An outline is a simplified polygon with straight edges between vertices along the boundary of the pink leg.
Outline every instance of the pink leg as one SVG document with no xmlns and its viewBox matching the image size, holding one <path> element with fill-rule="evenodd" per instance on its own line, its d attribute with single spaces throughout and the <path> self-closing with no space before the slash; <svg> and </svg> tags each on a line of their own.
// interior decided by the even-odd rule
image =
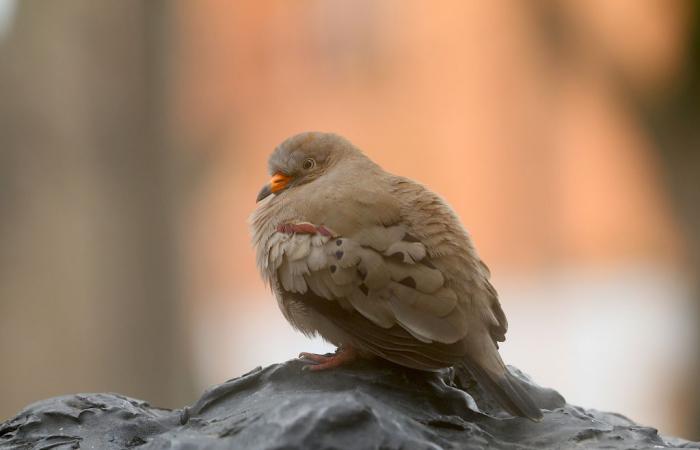
<svg viewBox="0 0 700 450">
<path fill-rule="evenodd" d="M 304 366 L 302 370 L 318 371 L 336 368 L 354 360 L 358 357 L 357 351 L 351 346 L 346 345 L 337 349 L 334 355 L 328 356 L 303 352 L 299 356 L 299 358 L 311 361 L 312 364 Z"/>
<path fill-rule="evenodd" d="M 277 226 L 277 231 L 282 233 L 293 234 L 320 234 L 324 236 L 332 237 L 336 236 L 334 232 L 322 225 L 318 226 L 318 227 L 310 223 L 306 222 L 301 222 L 299 223 L 287 223 L 281 224 Z"/>
</svg>

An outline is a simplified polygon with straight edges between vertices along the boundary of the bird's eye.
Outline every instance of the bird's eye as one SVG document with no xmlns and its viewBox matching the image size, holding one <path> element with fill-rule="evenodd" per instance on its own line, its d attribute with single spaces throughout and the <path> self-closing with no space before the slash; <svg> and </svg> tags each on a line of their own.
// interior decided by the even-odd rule
<svg viewBox="0 0 700 450">
<path fill-rule="evenodd" d="M 314 159 L 308 158 L 306 159 L 305 159 L 302 165 L 303 169 L 305 170 L 309 170 L 315 167 L 316 165 L 316 163 Z"/>
</svg>

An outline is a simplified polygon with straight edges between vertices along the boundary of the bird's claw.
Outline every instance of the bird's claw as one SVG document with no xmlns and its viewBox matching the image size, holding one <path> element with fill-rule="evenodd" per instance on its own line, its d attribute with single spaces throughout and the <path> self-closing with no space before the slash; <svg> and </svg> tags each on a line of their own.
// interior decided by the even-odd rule
<svg viewBox="0 0 700 450">
<path fill-rule="evenodd" d="M 308 364 L 302 367 L 302 371 L 319 371 L 339 367 L 347 363 L 356 359 L 358 355 L 355 349 L 349 346 L 342 347 L 339 347 L 333 355 L 325 355 L 303 352 L 299 354 L 299 359 L 308 363 Z"/>
</svg>

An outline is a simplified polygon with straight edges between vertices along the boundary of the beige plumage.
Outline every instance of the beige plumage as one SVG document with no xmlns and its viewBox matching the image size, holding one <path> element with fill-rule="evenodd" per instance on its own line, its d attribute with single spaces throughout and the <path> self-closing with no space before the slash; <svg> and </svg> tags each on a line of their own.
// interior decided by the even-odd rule
<svg viewBox="0 0 700 450">
<path fill-rule="evenodd" d="M 433 370 L 453 366 L 466 368 L 510 413 L 538 420 L 543 415 L 516 379 L 506 369 L 497 351 L 497 342 L 505 339 L 507 322 L 489 278 L 489 271 L 477 255 L 465 230 L 451 208 L 437 195 L 414 181 L 387 173 L 341 136 L 322 133 L 304 133 L 289 138 L 274 151 L 268 162 L 273 181 L 261 191 L 251 222 L 259 269 L 273 290 L 284 316 L 295 328 L 308 335 L 319 335 L 340 348 L 337 357 L 326 357 L 306 354 L 320 363 L 317 368 L 334 367 L 354 355 L 379 357 L 414 369 Z"/>
</svg>

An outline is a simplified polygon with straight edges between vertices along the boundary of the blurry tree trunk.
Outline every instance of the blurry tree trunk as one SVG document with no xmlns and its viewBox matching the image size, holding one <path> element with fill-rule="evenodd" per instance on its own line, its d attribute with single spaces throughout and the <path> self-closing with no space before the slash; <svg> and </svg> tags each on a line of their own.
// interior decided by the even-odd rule
<svg viewBox="0 0 700 450">
<path fill-rule="evenodd" d="M 688 245 L 687 253 L 691 261 L 691 273 L 694 277 L 697 315 L 700 321 L 700 3 L 694 1 L 691 5 L 690 33 L 688 49 L 682 74 L 674 85 L 669 95 L 663 97 L 662 103 L 654 102 L 643 105 L 641 109 L 655 134 L 668 187 L 672 195 L 676 211 L 684 226 Z M 700 392 L 696 385 L 694 391 L 690 394 L 695 396 L 696 411 L 695 420 L 696 425 L 695 440 L 700 436 Z M 695 359 L 698 378 L 700 378 L 700 351 L 687 357 Z M 700 341 L 697 346 L 700 350 Z"/>
<path fill-rule="evenodd" d="M 157 405 L 172 406 L 188 401 L 192 396 L 177 284 L 177 216 L 172 196 L 175 190 L 173 172 L 178 155 L 169 144 L 167 117 L 167 1 L 22 0 L 12 29 L 0 43 L 0 420 L 31 401 L 67 392 L 114 391 L 146 399 Z"/>
</svg>

